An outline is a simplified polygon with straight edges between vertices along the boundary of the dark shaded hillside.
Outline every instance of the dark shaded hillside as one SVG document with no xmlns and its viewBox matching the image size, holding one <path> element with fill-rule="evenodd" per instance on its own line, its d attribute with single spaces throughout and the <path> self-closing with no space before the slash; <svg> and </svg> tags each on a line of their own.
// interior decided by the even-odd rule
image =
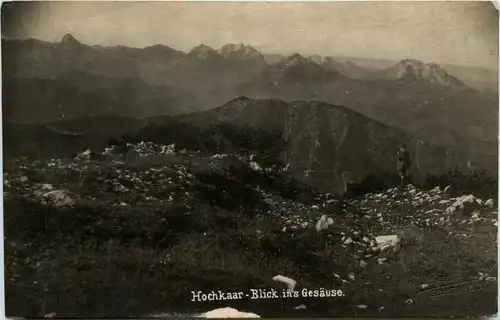
<svg viewBox="0 0 500 320">
<path fill-rule="evenodd" d="M 492 161 L 497 154 L 496 142 L 498 110 L 497 112 L 498 99 L 493 95 L 481 94 L 470 89 L 460 90 L 438 86 L 430 83 L 410 81 L 410 79 L 361 81 L 346 78 L 320 85 L 311 85 L 307 82 L 297 86 L 285 81 L 278 81 L 273 79 L 275 86 L 264 85 L 263 79 L 257 78 L 253 81 L 240 86 L 238 93 L 253 98 L 276 98 L 288 101 L 299 100 L 312 100 L 323 101 L 338 105 L 344 105 L 369 117 L 392 126 L 429 141 L 459 150 L 476 165 L 491 171 L 496 171 L 496 160 Z M 493 142 L 489 145 L 483 143 L 478 145 L 478 141 Z"/>
<path fill-rule="evenodd" d="M 190 121 L 185 117 L 164 117 L 153 119 L 148 119 L 148 123 L 139 130 L 135 132 L 126 134 L 111 143 L 123 145 L 130 142 L 135 143 L 146 141 L 164 145 L 175 144 L 178 150 L 186 149 L 206 153 L 232 153 L 248 155 L 255 154 L 270 160 L 278 155 L 282 151 L 286 144 L 281 135 L 281 132 L 276 130 L 269 130 L 257 127 L 235 123 L 230 123 L 222 121 L 208 121 L 200 120 Z"/>
<path fill-rule="evenodd" d="M 200 104 L 189 94 L 181 90 L 163 86 L 152 86 L 133 79 L 117 79 L 91 75 L 79 72 L 65 75 L 56 80 L 34 78 L 30 79 L 8 78 L 3 79 L 3 112 L 4 119 L 21 122 L 46 122 L 69 117 L 83 117 L 89 115 L 117 115 L 140 117 L 162 114 L 175 114 L 198 110 Z"/>
<path fill-rule="evenodd" d="M 399 144 L 406 143 L 414 159 L 412 173 L 421 183 L 427 174 L 441 174 L 452 168 L 466 169 L 466 161 L 460 155 L 432 143 L 422 140 L 370 119 L 345 107 L 334 106 L 319 102 L 287 102 L 279 100 L 257 100 L 241 97 L 231 101 L 225 105 L 209 111 L 183 115 L 176 118 L 163 117 L 150 120 L 149 124 L 136 133 L 122 137 L 124 142 L 150 141 L 161 144 L 176 143 L 177 148 L 217 152 L 233 152 L 253 153 L 264 158 L 277 157 L 296 177 L 317 187 L 342 193 L 346 191 L 349 185 L 360 181 L 370 174 L 391 173 L 395 170 L 395 153 Z"/>
<path fill-rule="evenodd" d="M 360 181 L 370 174 L 395 171 L 395 153 L 400 143 L 407 143 L 413 158 L 412 174 L 421 183 L 427 174 L 437 175 L 456 167 L 462 170 L 466 168 L 466 159 L 435 144 L 414 137 L 366 117 L 347 108 L 318 102 L 287 102 L 279 100 L 257 100 L 241 97 L 213 110 L 174 117 L 165 116 L 149 118 L 142 121 L 126 118 L 86 118 L 54 123 L 50 126 L 25 126 L 13 125 L 5 127 L 6 155 L 68 155 L 88 149 L 101 150 L 108 144 L 124 145 L 129 142 L 150 141 L 161 145 L 175 144 L 178 151 L 184 149 L 209 153 L 255 154 L 261 161 L 280 162 L 299 179 L 319 188 L 344 193 L 349 185 Z M 64 132 L 81 133 L 75 136 Z"/>
<path fill-rule="evenodd" d="M 290 165 L 292 172 L 309 180 L 315 185 L 332 185 L 333 180 L 337 191 L 344 191 L 348 184 L 359 180 L 369 173 L 393 172 L 395 168 L 394 154 L 399 144 L 406 142 L 414 159 L 413 175 L 417 178 L 422 178 L 427 174 L 443 172 L 452 167 L 465 168 L 465 160 L 460 155 L 437 145 L 415 137 L 368 118 L 347 108 L 318 102 L 286 102 L 278 100 L 253 100 L 243 97 L 234 100 L 223 106 L 207 112 L 183 116 L 182 118 L 194 121 L 210 123 L 220 121 L 228 123 L 235 123 L 274 132 L 281 132 L 287 144 L 280 156 L 281 160 Z"/>
<path fill-rule="evenodd" d="M 145 121 L 132 118 L 113 116 L 106 116 L 92 117 L 91 116 L 43 124 L 19 124 L 6 121 L 3 122 L 3 153 L 5 158 L 25 156 L 34 159 L 50 157 L 68 157 L 77 153 L 84 151 L 88 148 L 95 150 L 100 150 L 108 146 L 110 139 L 119 137 L 127 132 L 132 132 L 143 126 Z"/>
</svg>

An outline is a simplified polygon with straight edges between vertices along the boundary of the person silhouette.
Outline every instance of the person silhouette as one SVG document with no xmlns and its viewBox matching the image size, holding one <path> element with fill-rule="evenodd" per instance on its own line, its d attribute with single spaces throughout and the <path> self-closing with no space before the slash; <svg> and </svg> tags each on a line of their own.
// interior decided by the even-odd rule
<svg viewBox="0 0 500 320">
<path fill-rule="evenodd" d="M 409 153 L 406 148 L 406 145 L 402 144 L 399 149 L 397 153 L 397 169 L 400 179 L 400 186 L 402 189 L 405 185 L 405 181 L 406 175 L 408 170 L 411 165 L 411 159 Z"/>
</svg>

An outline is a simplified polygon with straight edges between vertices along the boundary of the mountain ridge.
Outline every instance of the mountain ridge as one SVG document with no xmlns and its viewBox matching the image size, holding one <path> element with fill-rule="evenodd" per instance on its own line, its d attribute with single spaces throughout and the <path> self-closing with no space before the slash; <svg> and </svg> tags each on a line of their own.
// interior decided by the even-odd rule
<svg viewBox="0 0 500 320">
<path fill-rule="evenodd" d="M 395 171 L 395 164 L 386 162 L 388 157 L 393 157 L 399 144 L 406 143 L 414 157 L 414 177 L 421 180 L 428 174 L 438 174 L 454 167 L 465 168 L 466 161 L 453 151 L 369 118 L 360 113 L 343 106 L 332 105 L 318 101 L 299 101 L 287 102 L 277 99 L 251 99 L 242 95 L 212 110 L 191 113 L 168 118 L 154 117 L 136 119 L 129 117 L 105 117 L 99 116 L 71 119 L 50 123 L 57 131 L 46 129 L 46 125 L 21 125 L 10 123 L 5 127 L 7 137 L 13 141 L 20 135 L 14 132 L 23 132 L 23 140 L 6 146 L 6 155 L 16 154 L 18 149 L 25 153 L 50 155 L 65 150 L 72 153 L 81 152 L 88 148 L 100 150 L 105 147 L 105 141 L 122 136 L 133 137 L 134 141 L 151 141 L 155 143 L 169 144 L 174 143 L 181 149 L 190 146 L 202 145 L 218 136 L 225 141 L 221 146 L 234 144 L 243 148 L 245 128 L 253 128 L 251 132 L 261 132 L 264 140 L 278 132 L 285 143 L 274 144 L 268 140 L 264 145 L 284 148 L 276 154 L 279 160 L 290 166 L 292 174 L 318 188 L 328 188 L 333 184 L 334 192 L 344 192 L 349 184 L 357 183 L 370 174 Z M 114 124 L 103 131 L 85 131 L 85 128 L 99 128 L 93 122 Z M 84 136 L 65 137 L 60 132 L 85 132 Z M 33 144 L 22 141 L 51 141 L 51 143 Z M 326 170 L 331 173 L 314 174 L 315 170 Z M 188 131 L 182 130 L 187 123 L 192 128 Z M 262 148 L 252 152 L 269 152 Z M 29 139 L 30 135 L 36 135 L 35 139 Z M 39 150 L 41 145 L 48 150 Z M 208 145 L 218 145 L 211 141 Z M 126 127 L 135 128 L 128 131 Z M 212 151 L 222 152 L 226 149 Z"/>
<path fill-rule="evenodd" d="M 279 54 L 263 54 L 259 51 L 251 46 L 243 43 L 233 44 L 230 43 L 222 46 L 221 48 L 217 50 L 205 44 L 201 44 L 186 52 L 174 49 L 163 44 L 154 44 L 146 46 L 142 48 L 126 46 L 105 46 L 99 45 L 89 46 L 78 41 L 72 34 L 68 33 L 63 36 L 59 42 L 52 42 L 40 40 L 35 38 L 17 39 L 10 39 L 2 38 L 2 40 L 7 42 L 18 41 L 34 41 L 45 44 L 61 44 L 75 46 L 83 46 L 89 48 L 98 47 L 104 49 L 108 49 L 120 47 L 135 50 L 149 50 L 155 48 L 164 48 L 186 56 L 191 54 L 200 53 L 202 57 L 206 54 L 214 55 L 218 54 L 226 59 L 231 56 L 230 53 L 234 53 L 237 51 L 246 50 L 253 54 L 257 54 L 262 57 L 266 64 L 271 65 L 282 61 L 277 61 L 267 62 L 265 58 L 268 56 L 279 56 L 279 60 L 287 59 L 291 57 L 299 57 L 313 61 L 320 66 L 324 64 L 325 60 L 330 59 L 336 59 L 335 57 L 329 56 L 312 55 L 309 59 L 298 53 L 294 53 L 286 56 Z M 437 66 L 441 70 L 447 71 L 438 65 L 432 62 L 426 64 L 420 60 L 412 59 L 403 59 L 391 66 L 396 67 L 400 64 L 406 64 L 410 62 L 431 66 Z M 351 61 L 347 60 L 345 64 L 354 65 L 360 68 L 362 67 Z M 335 61 L 340 64 L 342 62 Z M 345 76 L 350 77 L 346 73 Z M 390 67 L 384 69 L 390 69 Z"/>
<path fill-rule="evenodd" d="M 26 79 L 35 78 L 67 81 L 78 86 L 89 86 L 71 75 L 83 73 L 93 76 L 111 78 L 118 82 L 133 83 L 128 79 L 134 79 L 148 85 L 165 86 L 186 94 L 171 94 L 172 99 L 165 107 L 151 108 L 159 114 L 186 112 L 193 110 L 207 110 L 223 104 L 236 96 L 243 95 L 253 98 L 275 98 L 287 101 L 310 100 L 345 106 L 392 127 L 399 127 L 410 133 L 422 135 L 426 140 L 454 148 L 459 146 L 468 154 L 473 148 L 477 153 L 476 160 L 483 163 L 484 155 L 493 156 L 498 150 L 483 143 L 476 147 L 478 141 L 496 141 L 497 132 L 498 102 L 494 94 L 483 94 L 462 86 L 436 65 L 413 61 L 411 69 L 406 70 L 404 61 L 385 71 L 363 70 L 355 63 L 334 58 L 305 57 L 299 54 L 293 54 L 273 64 L 267 64 L 265 55 L 257 54 L 248 45 L 240 44 L 226 46 L 227 59 L 213 47 L 199 46 L 187 54 L 162 45 L 144 48 L 79 46 L 66 50 L 58 43 L 48 43 L 35 40 L 19 41 L 2 39 L 4 75 L 11 79 L 19 78 Z M 25 99 L 20 93 L 24 89 L 19 88 L 11 92 L 5 90 L 5 97 L 8 104 L 3 107 L 10 112 L 15 110 L 14 106 Z M 25 82 L 29 90 L 36 92 L 57 92 L 57 86 L 44 89 L 41 82 L 35 85 Z M 130 86 L 128 91 L 111 90 L 104 95 L 125 97 L 135 86 Z M 37 104 L 55 106 L 49 94 L 41 95 Z M 192 95 L 197 105 L 194 109 L 185 108 L 185 95 Z M 76 101 L 84 101 L 90 107 L 97 104 L 88 96 L 75 95 Z M 146 116 L 139 107 L 132 116 Z M 127 103 L 123 98 L 125 111 L 129 114 Z M 256 54 L 256 60 L 252 54 L 245 56 L 246 51 Z M 155 95 L 170 95 L 156 92 Z"/>
<path fill-rule="evenodd" d="M 440 174 L 454 167 L 466 169 L 466 161 L 459 153 L 369 118 L 360 113 L 343 106 L 333 105 L 318 101 L 298 101 L 288 102 L 278 99 L 251 99 L 244 96 L 240 96 L 215 109 L 178 116 L 182 121 L 199 125 L 215 124 L 219 123 L 254 128 L 271 133 L 281 132 L 285 149 L 280 152 L 279 157 L 299 179 L 308 181 L 315 187 L 326 188 L 333 183 L 335 192 L 344 192 L 347 184 L 359 182 L 369 174 L 384 172 L 395 172 L 395 163 L 386 161 L 394 156 L 399 144 L 406 143 L 413 156 L 414 167 L 411 171 L 416 179 L 422 179 L 428 174 Z M 314 174 L 318 169 L 321 174 Z M 158 137 L 163 135 L 157 132 Z"/>
</svg>

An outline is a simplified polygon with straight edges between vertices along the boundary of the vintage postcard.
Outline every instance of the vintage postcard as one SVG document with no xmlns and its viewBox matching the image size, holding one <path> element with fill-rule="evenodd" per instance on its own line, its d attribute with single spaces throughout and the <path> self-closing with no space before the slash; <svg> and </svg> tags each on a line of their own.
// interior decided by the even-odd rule
<svg viewBox="0 0 500 320">
<path fill-rule="evenodd" d="M 13 318 L 156 318 L 176 317 L 233 318 L 262 317 L 452 317 L 491 316 L 497 313 L 498 141 L 498 11 L 496 3 L 485 1 L 214 2 L 78 1 L 3 2 L 2 6 L 2 69 L 3 207 L 6 316 Z"/>
</svg>

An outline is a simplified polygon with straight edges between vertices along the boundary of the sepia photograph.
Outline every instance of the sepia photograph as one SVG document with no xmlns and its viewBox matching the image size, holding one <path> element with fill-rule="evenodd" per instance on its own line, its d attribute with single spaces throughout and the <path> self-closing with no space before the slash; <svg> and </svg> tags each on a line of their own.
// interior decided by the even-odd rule
<svg viewBox="0 0 500 320">
<path fill-rule="evenodd" d="M 320 2 L 128 1 L 15 1 L 2 3 L 1 17 L 3 248 L 6 317 L 18 319 L 122 318 L 431 317 L 488 317 L 498 314 L 498 184 L 499 36 L 498 3 L 490 1 L 324 1 Z"/>
</svg>

